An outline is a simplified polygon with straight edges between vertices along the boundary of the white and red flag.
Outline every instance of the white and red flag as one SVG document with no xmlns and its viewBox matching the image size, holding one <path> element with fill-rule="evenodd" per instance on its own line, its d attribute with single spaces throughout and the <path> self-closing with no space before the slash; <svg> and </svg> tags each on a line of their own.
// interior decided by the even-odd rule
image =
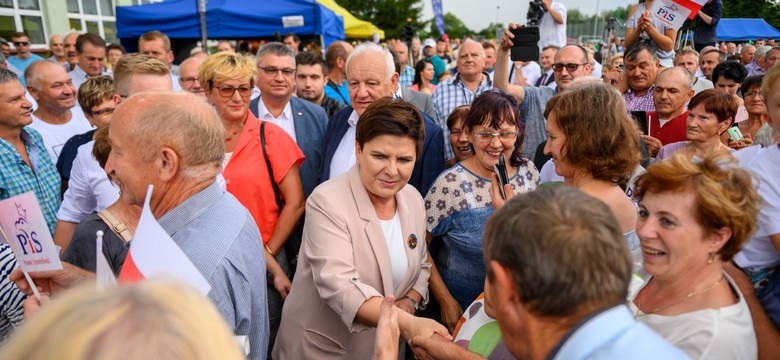
<svg viewBox="0 0 780 360">
<path fill-rule="evenodd" d="M 192 286 L 205 295 L 210 291 L 210 285 L 190 260 L 161 226 L 154 217 L 150 208 L 150 200 L 152 195 L 153 187 L 151 184 L 148 189 L 140 219 L 134 236 L 119 276 L 119 283 L 131 283 L 157 277 L 166 277 L 180 280 Z"/>
<path fill-rule="evenodd" d="M 693 19 L 708 0 L 655 0 L 649 11 L 649 15 L 659 21 L 662 22 L 675 29 L 680 29 L 687 18 Z"/>
</svg>

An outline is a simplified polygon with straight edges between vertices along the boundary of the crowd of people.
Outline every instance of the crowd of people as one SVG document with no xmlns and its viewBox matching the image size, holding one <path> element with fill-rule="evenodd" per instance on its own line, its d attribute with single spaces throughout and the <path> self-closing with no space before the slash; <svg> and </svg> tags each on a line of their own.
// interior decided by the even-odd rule
<svg viewBox="0 0 780 360">
<path fill-rule="evenodd" d="M 544 0 L 538 61 L 511 62 L 514 23 L 495 42 L 448 38 L 356 43 L 336 41 L 324 48 L 301 49 L 301 39 L 293 33 L 246 54 L 232 41 L 219 41 L 213 54 L 197 50 L 177 66 L 168 36 L 156 30 L 139 37 L 137 54 L 91 33 L 71 33 L 50 38 L 51 57 L 31 54 L 28 34 L 12 34 L 13 53 L 0 55 L 0 200 L 33 191 L 63 261 L 63 270 L 29 273 L 43 296 L 36 298 L 7 243 L 0 246 L 0 359 L 120 358 L 380 359 L 569 358 L 770 358 L 779 351 L 780 255 L 780 48 L 772 41 L 718 44 L 708 31 L 720 19 L 715 0 L 702 9 L 695 48 L 677 46 L 676 30 L 647 16 L 653 0 L 641 1 L 630 10 L 625 40 L 615 37 L 602 49 L 566 42 L 566 9 L 556 1 Z M 101 251 L 117 276 L 130 253 L 145 200 L 155 218 L 210 285 L 206 299 L 186 286 L 164 278 L 95 291 L 96 252 Z M 103 231 L 102 249 L 96 249 L 95 233 Z"/>
</svg>

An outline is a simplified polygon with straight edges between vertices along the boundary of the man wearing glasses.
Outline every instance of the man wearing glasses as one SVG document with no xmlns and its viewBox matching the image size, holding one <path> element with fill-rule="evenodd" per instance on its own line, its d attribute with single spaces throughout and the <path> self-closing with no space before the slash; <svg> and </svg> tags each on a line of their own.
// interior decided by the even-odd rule
<svg viewBox="0 0 780 360">
<path fill-rule="evenodd" d="M 552 67 L 557 88 L 553 89 L 547 86 L 533 87 L 525 87 L 508 83 L 508 69 L 502 66 L 496 67 L 495 82 L 494 86 L 512 94 L 518 101 L 525 125 L 524 130 L 524 140 L 522 146 L 522 153 L 527 157 L 532 157 L 538 146 L 547 139 L 546 122 L 543 114 L 548 101 L 559 92 L 565 90 L 574 79 L 591 75 L 591 66 L 588 62 L 587 51 L 578 45 L 568 45 L 561 48 L 555 55 Z M 505 30 L 499 47 L 497 64 L 509 63 L 509 51 L 513 45 L 512 40 L 513 36 L 510 30 L 517 28 L 518 24 L 510 24 L 510 29 Z M 534 164 L 539 168 L 544 164 Z"/>
<path fill-rule="evenodd" d="M 43 60 L 43 58 L 30 52 L 31 43 L 28 35 L 23 32 L 14 32 L 11 37 L 13 46 L 16 50 L 16 54 L 8 58 L 7 60 L 9 64 L 22 73 L 24 73 L 29 65 L 36 61 Z M 20 77 L 22 84 L 26 86 L 26 83 L 24 79 Z"/>
<path fill-rule="evenodd" d="M 294 51 L 283 43 L 268 43 L 259 49 L 257 55 L 257 74 L 256 83 L 262 95 L 250 102 L 250 110 L 258 119 L 271 122 L 281 127 L 297 144 L 305 156 L 305 160 L 299 169 L 305 198 L 311 193 L 318 183 L 322 161 L 322 142 L 328 122 L 328 117 L 323 108 L 307 101 L 294 97 L 296 64 Z"/>
</svg>

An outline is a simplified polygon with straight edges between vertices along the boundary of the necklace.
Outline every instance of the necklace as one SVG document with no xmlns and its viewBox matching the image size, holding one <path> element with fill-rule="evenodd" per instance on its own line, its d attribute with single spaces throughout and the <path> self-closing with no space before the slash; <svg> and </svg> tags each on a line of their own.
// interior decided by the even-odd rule
<svg viewBox="0 0 780 360">
<path fill-rule="evenodd" d="M 225 141 L 228 142 L 232 140 L 234 136 L 238 134 L 242 129 L 246 121 L 246 120 L 240 124 L 238 129 L 233 131 L 232 133 L 225 138 Z"/>
<path fill-rule="evenodd" d="M 679 304 L 692 297 L 696 295 L 702 294 L 708 292 L 720 284 L 724 280 L 724 276 L 721 276 L 720 279 L 708 287 L 704 289 L 691 292 L 686 295 L 678 300 L 669 305 L 662 306 L 651 310 L 642 314 L 639 314 L 641 305 L 641 299 L 637 299 L 636 304 L 637 310 L 634 317 L 636 317 L 653 314 Z"/>
</svg>

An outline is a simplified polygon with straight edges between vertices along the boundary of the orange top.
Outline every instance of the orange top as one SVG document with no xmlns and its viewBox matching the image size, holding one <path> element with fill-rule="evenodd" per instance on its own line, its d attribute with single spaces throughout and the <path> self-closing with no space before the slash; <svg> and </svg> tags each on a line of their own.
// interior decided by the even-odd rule
<svg viewBox="0 0 780 360">
<path fill-rule="evenodd" d="M 266 164 L 263 155 L 260 139 L 260 121 L 249 111 L 246 122 L 238 139 L 231 158 L 223 171 L 223 175 L 226 181 L 227 191 L 234 195 L 249 211 L 258 226 L 264 244 L 268 243 L 275 228 L 279 213 Z M 265 131 L 266 148 L 268 152 L 268 157 L 274 173 L 276 183 L 281 182 L 293 166 L 300 166 L 305 157 L 293 139 L 280 127 L 266 121 Z"/>
</svg>

